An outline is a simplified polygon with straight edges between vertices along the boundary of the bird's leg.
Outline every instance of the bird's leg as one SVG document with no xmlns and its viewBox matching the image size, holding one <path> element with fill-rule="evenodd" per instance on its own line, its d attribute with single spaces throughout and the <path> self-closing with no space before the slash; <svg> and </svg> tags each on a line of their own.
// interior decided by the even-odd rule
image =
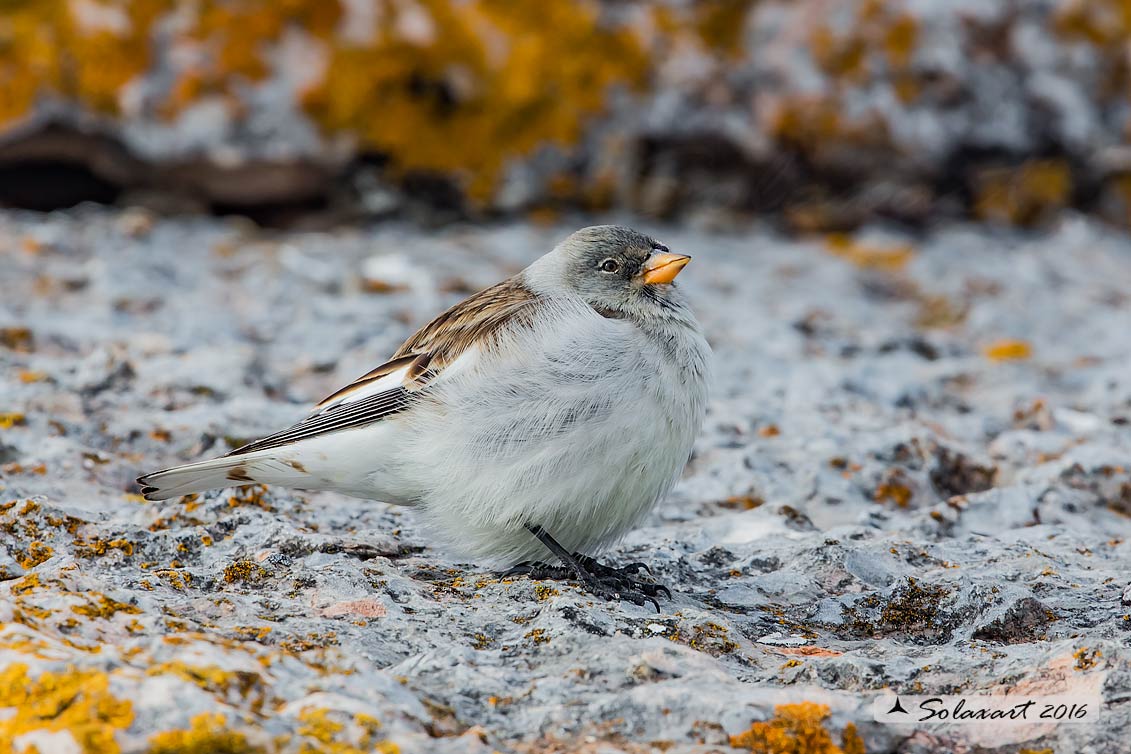
<svg viewBox="0 0 1131 754">
<path fill-rule="evenodd" d="M 622 580 L 633 584 L 650 596 L 654 597 L 661 594 L 667 598 L 671 599 L 671 592 L 667 587 L 661 584 L 652 584 L 638 581 L 635 576 L 643 571 L 651 575 L 651 570 L 646 564 L 639 562 L 630 563 L 620 568 L 606 565 L 591 557 L 580 553 L 572 554 L 588 572 L 603 580 Z"/>
<path fill-rule="evenodd" d="M 539 580 L 543 579 L 564 580 L 571 578 L 581 581 L 585 581 L 588 574 L 575 557 L 570 554 L 540 526 L 529 525 L 525 527 L 537 538 L 556 556 L 561 560 L 562 566 L 555 566 L 536 561 L 527 561 L 517 564 L 501 574 L 502 577 L 525 575 L 532 579 Z"/>
<path fill-rule="evenodd" d="M 539 525 L 526 524 L 526 528 L 561 561 L 564 567 L 569 570 L 578 581 L 585 581 L 589 573 L 582 565 L 575 556 L 571 554 L 563 547 L 547 532 Z"/>
<path fill-rule="evenodd" d="M 526 528 L 553 554 L 562 562 L 562 566 L 555 567 L 547 564 L 529 561 L 518 565 L 508 571 L 503 575 L 516 575 L 523 574 L 533 579 L 546 578 L 560 580 L 572 578 L 584 584 L 590 592 L 605 599 L 624 599 L 640 606 L 650 601 L 659 613 L 659 605 L 655 598 L 662 594 L 670 599 L 671 593 L 665 586 L 639 582 L 633 575 L 648 568 L 644 564 L 635 563 L 619 569 L 604 565 L 593 558 L 579 553 L 570 553 L 539 525 L 526 524 Z"/>
</svg>

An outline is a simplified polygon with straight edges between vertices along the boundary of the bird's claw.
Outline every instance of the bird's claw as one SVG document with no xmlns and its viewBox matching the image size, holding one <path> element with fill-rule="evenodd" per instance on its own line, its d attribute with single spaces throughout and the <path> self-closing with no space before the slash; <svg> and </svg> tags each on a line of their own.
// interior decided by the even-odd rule
<svg viewBox="0 0 1131 754">
<path fill-rule="evenodd" d="M 535 580 L 545 579 L 578 581 L 592 594 L 607 600 L 624 600 L 640 606 L 650 602 L 659 613 L 660 607 L 656 598 L 661 596 L 671 600 L 672 593 L 665 585 L 642 582 L 633 577 L 643 570 L 651 574 L 651 570 L 642 563 L 633 563 L 620 568 L 605 565 L 593 558 L 579 554 L 573 554 L 580 569 L 575 569 L 567 565 L 555 566 L 535 561 L 527 561 L 516 565 L 501 574 L 503 578 L 522 575 Z"/>
<path fill-rule="evenodd" d="M 594 558 L 578 553 L 574 553 L 573 555 L 581 565 L 591 572 L 606 575 L 635 575 L 639 573 L 644 572 L 651 576 L 653 573 L 649 566 L 642 562 L 633 562 L 619 568 L 603 564 Z"/>
<path fill-rule="evenodd" d="M 661 612 L 659 604 L 655 597 L 659 593 L 655 585 L 633 582 L 616 582 L 606 579 L 591 579 L 584 582 L 587 590 L 592 594 L 608 601 L 617 600 L 628 601 L 641 607 L 650 602 L 654 607 L 657 613 Z"/>
</svg>

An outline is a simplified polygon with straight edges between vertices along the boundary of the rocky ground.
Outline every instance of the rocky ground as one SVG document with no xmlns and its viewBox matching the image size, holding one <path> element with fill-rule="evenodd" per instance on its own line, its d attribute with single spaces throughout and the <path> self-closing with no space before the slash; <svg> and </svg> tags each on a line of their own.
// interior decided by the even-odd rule
<svg viewBox="0 0 1131 754">
<path fill-rule="evenodd" d="M 869 751 L 1124 752 L 1131 719 L 1131 592 L 1131 239 L 1072 216 L 1038 236 L 950 226 L 915 239 L 874 227 L 848 237 L 790 240 L 758 226 L 721 235 L 670 226 L 646 229 L 696 260 L 682 277 L 717 352 L 717 382 L 708 421 L 684 479 L 644 525 L 608 554 L 613 561 L 646 560 L 675 594 L 660 609 L 596 601 L 572 584 L 504 579 L 432 549 L 412 512 L 333 495 L 255 488 L 146 504 L 131 481 L 140 472 L 217 453 L 300 418 L 311 403 L 381 361 L 414 328 L 442 307 L 524 265 L 578 224 L 451 227 L 438 231 L 392 225 L 322 234 L 273 234 L 221 220 L 157 220 L 140 212 L 83 209 L 50 215 L 0 214 L 0 504 L 0 752 L 127 752 L 554 752 Z M 1106 706 L 1098 725 L 892 726 L 872 722 L 871 701 L 884 688 L 907 694 L 1002 690 L 1103 696 Z"/>
</svg>

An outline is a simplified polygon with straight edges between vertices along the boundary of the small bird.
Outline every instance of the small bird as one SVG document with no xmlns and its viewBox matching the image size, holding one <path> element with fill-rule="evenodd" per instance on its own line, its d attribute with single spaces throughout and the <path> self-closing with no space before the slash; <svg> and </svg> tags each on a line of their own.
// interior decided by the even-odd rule
<svg viewBox="0 0 1131 754">
<path fill-rule="evenodd" d="M 592 556 L 636 525 L 673 486 L 688 459 L 706 410 L 711 350 L 674 279 L 691 259 L 630 228 L 606 224 L 578 230 L 526 269 L 448 309 L 409 338 L 389 360 L 323 400 L 299 423 L 217 458 L 150 473 L 137 479 L 147 500 L 161 500 L 216 488 L 261 483 L 306 490 L 323 490 L 417 508 L 431 535 L 449 549 L 510 568 L 506 573 L 534 578 L 575 579 L 599 597 L 645 603 L 668 589 L 636 579 L 643 563 L 613 569 Z"/>
</svg>

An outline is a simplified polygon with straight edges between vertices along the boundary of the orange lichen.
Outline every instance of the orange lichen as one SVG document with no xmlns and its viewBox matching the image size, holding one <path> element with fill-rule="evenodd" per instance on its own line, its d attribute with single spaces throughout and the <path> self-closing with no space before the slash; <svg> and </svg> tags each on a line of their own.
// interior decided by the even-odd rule
<svg viewBox="0 0 1131 754">
<path fill-rule="evenodd" d="M 868 0 L 857 5 L 844 7 L 856 10 L 857 18 L 845 26 L 846 31 L 836 32 L 825 23 L 814 24 L 809 34 L 809 47 L 818 65 L 835 83 L 862 83 L 878 78 L 881 71 L 899 73 L 908 68 L 919 37 L 918 24 L 914 18 L 900 11 L 898 4 L 882 0 Z"/>
<path fill-rule="evenodd" d="M 20 412 L 0 412 L 0 429 L 10 429 L 16 426 L 22 426 L 26 425 L 26 416 Z"/>
<path fill-rule="evenodd" d="M 13 326 L 0 328 L 0 345 L 10 350 L 25 353 L 31 353 L 34 349 L 34 337 L 32 332 L 28 327 Z M 2 86 L 0 92 L 3 92 Z"/>
<path fill-rule="evenodd" d="M 154 665 L 146 670 L 147 675 L 153 676 L 164 675 L 174 676 L 193 684 L 223 700 L 239 699 L 244 700 L 256 690 L 253 706 L 261 705 L 265 689 L 262 678 L 258 673 L 246 671 L 229 671 L 214 665 L 202 666 L 173 661 Z"/>
<path fill-rule="evenodd" d="M 160 732 L 149 737 L 148 754 L 260 754 L 266 750 L 262 747 L 252 745 L 244 734 L 229 728 L 226 717 L 219 713 L 202 713 L 190 719 L 190 729 Z"/>
<path fill-rule="evenodd" d="M 901 470 L 893 469 L 888 471 L 874 491 L 873 497 L 876 502 L 893 502 L 897 507 L 902 508 L 908 507 L 913 497 L 913 492 L 907 479 Z"/>
<path fill-rule="evenodd" d="M 905 15 L 896 15 L 886 26 L 883 30 L 883 48 L 888 58 L 890 65 L 895 69 L 902 69 L 909 65 L 918 39 L 918 25 L 912 17 Z"/>
<path fill-rule="evenodd" d="M 337 711 L 324 708 L 306 707 L 299 714 L 299 735 L 312 739 L 320 746 L 316 748 L 304 747 L 302 751 L 316 751 L 328 754 L 400 754 L 400 748 L 392 742 L 376 740 L 380 734 L 381 724 L 375 717 L 362 713 L 350 716 Z M 333 716 L 339 717 L 342 721 L 334 720 Z"/>
<path fill-rule="evenodd" d="M 814 155 L 830 144 L 864 147 L 885 145 L 888 140 L 888 129 L 877 115 L 848 116 L 835 99 L 806 95 L 799 95 L 786 98 L 767 109 L 767 126 L 771 135 L 786 145 Z"/>
<path fill-rule="evenodd" d="M 330 710 L 318 708 L 304 708 L 299 715 L 299 719 L 303 724 L 299 729 L 299 734 L 313 738 L 321 743 L 331 743 L 344 729 L 344 725 L 329 718 Z"/>
<path fill-rule="evenodd" d="M 244 117 L 247 89 L 276 75 L 279 46 L 299 39 L 310 55 L 305 78 L 291 82 L 297 102 L 328 132 L 349 132 L 362 147 L 389 155 L 394 171 L 444 173 L 462 182 L 473 200 L 488 197 L 507 162 L 546 144 L 571 145 L 579 139 L 586 119 L 603 111 L 610 86 L 639 87 L 653 68 L 638 33 L 594 0 L 510 3 L 502 0 L 433 0 L 382 4 L 380 17 L 366 29 L 361 21 L 346 18 L 347 5 L 339 0 L 289 0 L 285 2 L 201 0 L 188 10 L 174 0 L 107 0 L 94 4 L 65 0 L 14 1 L 0 5 L 0 127 L 27 116 L 43 96 L 58 96 L 100 113 L 122 114 L 131 86 L 153 67 L 159 27 L 164 30 L 161 45 L 184 53 L 172 62 L 170 84 L 148 107 L 169 119 L 207 98 L 222 104 L 233 118 Z M 698 6 L 689 20 L 701 41 L 732 54 L 740 49 L 741 22 L 753 0 L 716 0 Z M 176 12 L 178 24 L 164 23 Z"/>
<path fill-rule="evenodd" d="M 228 500 L 229 507 L 250 506 L 255 506 L 267 511 L 273 511 L 274 509 L 267 499 L 267 488 L 262 485 L 255 484 L 244 486 L 239 488 L 236 494 L 232 495 Z M 197 506 L 194 501 L 186 502 L 186 509 L 191 512 Z"/>
<path fill-rule="evenodd" d="M 270 574 L 267 570 L 247 559 L 242 559 L 229 564 L 223 569 L 223 578 L 226 583 L 242 582 L 247 583 L 258 583 L 267 578 Z"/>
<path fill-rule="evenodd" d="M 560 591 L 547 584 L 541 583 L 537 583 L 534 587 L 534 594 L 539 601 L 544 601 L 560 594 Z"/>
<path fill-rule="evenodd" d="M 865 754 L 864 743 L 852 723 L 848 723 L 842 732 L 840 746 L 834 743 L 832 736 L 825 726 L 825 722 L 829 715 L 829 706 L 808 702 L 775 706 L 775 716 L 768 721 L 753 723 L 748 731 L 730 737 L 730 746 L 745 749 L 758 754 Z"/>
<path fill-rule="evenodd" d="M 165 582 L 171 587 L 178 590 L 184 590 L 191 584 L 192 578 L 191 573 L 173 568 L 168 568 L 154 571 L 154 574 Z"/>
<path fill-rule="evenodd" d="M 994 361 L 1024 360 L 1032 357 L 1032 348 L 1028 342 L 1017 340 L 999 340 L 984 346 L 983 352 L 986 357 Z"/>
<path fill-rule="evenodd" d="M 390 21 L 384 28 L 370 30 L 374 39 L 367 44 L 332 45 L 324 83 L 308 93 L 304 105 L 327 130 L 355 132 L 370 147 L 392 156 L 397 170 L 445 173 L 463 179 L 468 196 L 481 201 L 489 195 L 505 162 L 545 144 L 568 145 L 579 139 L 584 118 L 602 111 L 609 86 L 641 84 L 649 64 L 634 34 L 603 22 L 598 2 L 565 0 L 539 3 L 516 3 L 493 0 L 453 3 L 446 0 L 424 0 L 411 6 L 387 5 Z M 410 34 L 394 34 L 397 27 L 413 29 Z"/>
<path fill-rule="evenodd" d="M 3 474 L 28 474 L 45 475 L 47 470 L 46 464 L 41 463 L 31 466 L 26 466 L 17 462 L 13 462 L 3 465 L 0 469 Z"/>
<path fill-rule="evenodd" d="M 825 237 L 825 248 L 834 255 L 842 258 L 859 267 L 888 270 L 897 270 L 902 268 L 914 257 L 914 247 L 909 244 L 879 244 L 858 242 L 848 235 L 836 233 Z"/>
<path fill-rule="evenodd" d="M 257 627 L 251 626 L 242 626 L 234 628 L 234 633 L 240 638 L 264 643 L 267 638 L 273 629 L 267 626 L 261 626 Z"/>
<path fill-rule="evenodd" d="M 33 568 L 46 561 L 54 555 L 54 550 L 49 546 L 40 541 L 34 541 L 30 543 L 27 554 L 17 559 L 19 564 L 26 569 Z"/>
<path fill-rule="evenodd" d="M 1076 661 L 1075 668 L 1082 671 L 1090 670 L 1098 665 L 1100 659 L 1103 655 L 1102 651 L 1095 649 L 1091 649 L 1083 647 L 1072 654 Z"/>
<path fill-rule="evenodd" d="M 1105 45 L 1120 42 L 1131 36 L 1131 7 L 1119 0 L 1070 0 L 1061 4 L 1055 17 L 1056 29 L 1067 37 L 1084 39 L 1096 45 Z"/>
<path fill-rule="evenodd" d="M 17 581 L 10 587 L 11 594 L 15 596 L 26 594 L 43 586 L 37 573 L 32 573 Z"/>
<path fill-rule="evenodd" d="M 1029 160 L 1018 167 L 987 168 L 976 173 L 974 191 L 974 212 L 980 218 L 1008 224 L 1031 224 L 1040 220 L 1051 212 L 1067 206 L 1071 198 L 1073 187 L 1071 168 L 1064 159 Z"/>
<path fill-rule="evenodd" d="M 81 539 L 75 541 L 74 545 L 76 557 L 87 558 L 102 556 L 111 550 L 118 550 L 128 557 L 133 555 L 135 545 L 124 539 L 107 540 L 96 538 L 88 541 Z"/>
<path fill-rule="evenodd" d="M 744 51 L 743 42 L 743 34 L 745 26 L 745 20 L 754 0 L 708 0 L 693 4 L 694 24 L 696 32 L 707 48 L 720 50 L 732 57 L 740 55 Z"/>
<path fill-rule="evenodd" d="M 96 618 L 109 619 L 119 612 L 130 614 L 139 614 L 143 611 L 133 605 L 117 601 L 102 594 L 94 593 L 93 595 L 86 593 L 88 600 L 85 604 L 72 606 L 72 612 L 89 617 Z"/>
<path fill-rule="evenodd" d="M 687 645 L 698 651 L 706 653 L 716 657 L 733 652 L 739 648 L 739 644 L 731 639 L 727 628 L 717 623 L 709 621 L 692 627 L 690 634 L 682 630 L 677 630 L 666 637 L 670 640 Z"/>
<path fill-rule="evenodd" d="M 109 676 L 102 671 L 73 669 L 58 673 L 45 672 L 32 679 L 27 664 L 13 663 L 0 671 L 0 722 L 0 753 L 14 752 L 14 741 L 19 736 L 41 731 L 47 733 L 68 732 L 80 750 L 88 754 L 116 754 L 120 749 L 115 739 L 115 731 L 127 728 L 134 718 L 131 702 L 114 697 L 109 690 Z"/>
<path fill-rule="evenodd" d="M 57 0 L 38 0 L 34 2 L 6 3 L 0 16 L 0 105 L 0 126 L 26 115 L 38 97 L 51 93 L 74 99 L 96 111 L 118 112 L 124 86 L 142 73 L 150 63 L 150 29 L 157 14 L 172 7 L 169 0 L 147 0 L 107 2 L 91 10 L 89 5 Z"/>
<path fill-rule="evenodd" d="M 528 638 L 536 645 L 548 643 L 551 641 L 551 636 L 545 629 L 539 628 L 535 628 L 524 634 L 524 638 Z"/>
<path fill-rule="evenodd" d="M 765 499 L 752 493 L 742 495 L 738 495 L 729 497 L 717 503 L 718 507 L 735 510 L 751 510 L 759 507 L 765 503 Z"/>
</svg>

